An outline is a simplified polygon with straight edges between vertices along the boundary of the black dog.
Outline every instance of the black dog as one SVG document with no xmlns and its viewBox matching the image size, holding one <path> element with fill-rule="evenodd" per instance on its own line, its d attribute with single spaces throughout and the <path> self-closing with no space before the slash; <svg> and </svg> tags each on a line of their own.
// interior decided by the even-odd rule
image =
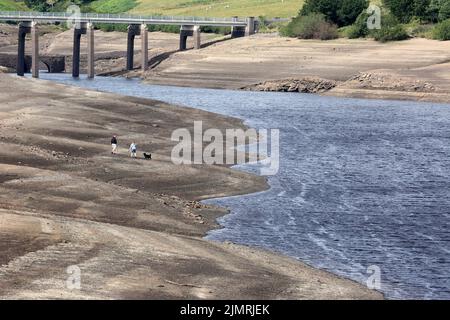
<svg viewBox="0 0 450 320">
<path fill-rule="evenodd" d="M 152 155 L 149 153 L 143 153 L 145 159 L 152 159 Z"/>
</svg>

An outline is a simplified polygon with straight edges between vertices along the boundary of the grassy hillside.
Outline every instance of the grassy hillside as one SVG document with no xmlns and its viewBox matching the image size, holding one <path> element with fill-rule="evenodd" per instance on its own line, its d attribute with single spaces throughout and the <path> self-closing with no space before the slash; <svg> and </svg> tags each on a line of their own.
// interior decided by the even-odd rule
<svg viewBox="0 0 450 320">
<path fill-rule="evenodd" d="M 221 17 L 242 16 L 240 17 L 251 16 L 284 17 L 295 16 L 303 4 L 304 0 L 136 0 L 137 4 L 130 12 L 140 14 L 154 14 L 190 16 L 204 16 Z M 118 2 L 122 1 L 127 3 L 129 0 L 100 0 L 97 2 L 109 2 L 113 1 Z"/>
<path fill-rule="evenodd" d="M 23 11 L 28 10 L 24 3 L 20 1 L 10 0 L 0 0 L 0 11 Z"/>
<path fill-rule="evenodd" d="M 137 0 L 99 0 L 92 2 L 89 6 L 91 10 L 100 13 L 122 13 L 127 12 L 135 8 L 138 3 Z"/>
<path fill-rule="evenodd" d="M 90 11 L 106 13 L 118 13 L 129 12 L 135 14 L 155 14 L 181 16 L 200 16 L 223 17 L 239 16 L 242 17 L 250 16 L 283 17 L 291 17 L 296 15 L 303 4 L 305 0 L 97 0 L 92 2 L 84 1 L 83 11 Z M 23 1 L 11 0 L 0 0 L 0 10 L 28 10 Z M 71 0 L 56 0 L 53 9 L 55 11 L 63 11 L 70 4 Z"/>
</svg>

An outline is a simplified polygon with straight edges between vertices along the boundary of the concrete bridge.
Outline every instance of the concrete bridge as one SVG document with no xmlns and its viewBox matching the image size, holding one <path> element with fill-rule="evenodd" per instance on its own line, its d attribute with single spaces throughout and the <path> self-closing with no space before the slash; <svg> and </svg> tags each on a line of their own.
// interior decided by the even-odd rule
<svg viewBox="0 0 450 320">
<path fill-rule="evenodd" d="M 74 35 L 73 48 L 72 71 L 73 77 L 79 77 L 80 63 L 80 41 L 82 35 L 86 35 L 88 46 L 87 50 L 88 62 L 88 77 L 93 78 L 95 74 L 94 65 L 94 23 L 128 24 L 127 51 L 127 61 L 126 66 L 127 70 L 133 69 L 134 47 L 135 36 L 141 35 L 141 67 L 143 71 L 148 70 L 148 30 L 147 25 L 180 25 L 180 39 L 179 50 L 186 50 L 187 37 L 194 37 L 194 49 L 199 49 L 201 45 L 201 39 L 200 26 L 231 27 L 231 37 L 238 37 L 247 36 L 256 32 L 256 20 L 252 17 L 241 19 L 237 17 L 229 18 L 170 17 L 158 16 L 140 16 L 124 14 L 85 14 L 26 12 L 8 12 L 0 12 L 0 21 L 13 21 L 19 23 L 18 40 L 17 75 L 23 76 L 27 70 L 27 59 L 25 55 L 25 38 L 27 34 L 31 33 L 31 72 L 33 77 L 39 77 L 39 48 L 38 23 L 53 23 L 58 22 L 72 25 Z"/>
</svg>

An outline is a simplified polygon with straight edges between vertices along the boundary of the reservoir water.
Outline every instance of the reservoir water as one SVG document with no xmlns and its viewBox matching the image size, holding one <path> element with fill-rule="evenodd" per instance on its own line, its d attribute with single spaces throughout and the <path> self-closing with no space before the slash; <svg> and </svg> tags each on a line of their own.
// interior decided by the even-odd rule
<svg viewBox="0 0 450 320">
<path fill-rule="evenodd" d="M 120 78 L 72 79 L 69 75 L 43 74 L 41 78 L 96 90 L 156 99 L 175 104 L 198 108 L 244 119 L 250 127 L 280 129 L 280 172 L 269 178 L 271 190 L 251 195 L 210 200 L 208 202 L 228 207 L 232 213 L 218 220 L 224 228 L 209 232 L 208 239 L 227 241 L 271 249 L 296 258 L 311 265 L 366 284 L 372 266 L 380 267 L 381 291 L 389 298 L 401 298 L 450 299 L 450 105 L 424 103 L 336 98 L 294 93 L 278 93 L 248 92 L 144 85 L 138 80 Z M 242 166 L 242 170 L 255 170 L 250 166 Z"/>
</svg>

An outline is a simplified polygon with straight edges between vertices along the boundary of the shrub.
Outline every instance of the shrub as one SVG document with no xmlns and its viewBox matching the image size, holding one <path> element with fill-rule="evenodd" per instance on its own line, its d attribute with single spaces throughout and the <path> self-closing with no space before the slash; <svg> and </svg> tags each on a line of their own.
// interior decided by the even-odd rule
<svg viewBox="0 0 450 320">
<path fill-rule="evenodd" d="M 119 32 L 127 32 L 128 25 L 124 24 L 115 24 L 101 23 L 97 23 L 99 24 L 95 24 L 95 26 L 96 28 L 106 32 L 118 31 Z"/>
<path fill-rule="evenodd" d="M 369 35 L 369 30 L 367 25 L 367 21 L 369 17 L 369 16 L 366 12 L 362 12 L 358 17 L 353 25 L 350 26 L 347 31 L 347 37 L 351 39 L 359 38 L 363 38 Z"/>
<path fill-rule="evenodd" d="M 423 22 L 416 18 L 417 19 L 413 19 L 409 24 L 404 25 L 405 29 L 409 35 L 413 37 L 428 38 L 432 38 L 432 36 L 431 32 L 433 28 L 433 24 L 428 23 L 424 24 Z"/>
<path fill-rule="evenodd" d="M 349 38 L 360 38 L 370 36 L 372 36 L 375 40 L 383 42 L 392 41 L 404 40 L 410 37 L 409 36 L 404 26 L 400 24 L 396 18 L 390 13 L 382 12 L 381 21 L 381 29 L 376 29 L 370 30 L 367 25 L 367 20 L 369 16 L 366 12 L 362 12 L 358 17 L 354 24 L 348 29 L 346 33 Z"/>
<path fill-rule="evenodd" d="M 344 26 L 352 24 L 356 19 L 361 12 L 368 7 L 369 1 L 367 0 L 306 0 L 306 1 L 299 13 L 301 16 L 305 16 L 309 15 L 313 13 L 319 13 L 324 15 L 327 20 L 339 26 Z"/>
<path fill-rule="evenodd" d="M 326 21 L 324 15 L 316 13 L 313 13 L 306 16 L 299 16 L 295 18 L 283 29 L 282 34 L 287 36 L 300 38 L 305 39 L 315 39 L 328 40 L 338 38 L 337 26 Z"/>
<path fill-rule="evenodd" d="M 435 26 L 432 32 L 433 38 L 439 40 L 450 40 L 450 19 L 441 22 Z"/>
<path fill-rule="evenodd" d="M 386 27 L 382 27 L 381 29 L 376 31 L 373 33 L 374 37 L 374 39 L 381 42 L 396 41 L 405 40 L 409 38 L 408 34 L 402 25 L 398 24 L 398 25 Z"/>
</svg>

